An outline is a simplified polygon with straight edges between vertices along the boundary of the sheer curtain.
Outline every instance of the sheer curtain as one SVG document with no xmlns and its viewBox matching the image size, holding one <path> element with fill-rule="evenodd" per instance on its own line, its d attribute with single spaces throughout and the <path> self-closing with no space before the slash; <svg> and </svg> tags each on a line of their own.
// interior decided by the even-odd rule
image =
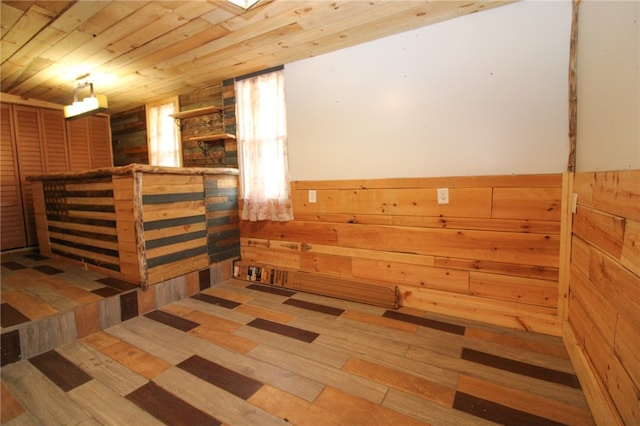
<svg viewBox="0 0 640 426">
<path fill-rule="evenodd" d="M 164 103 L 147 105 L 147 112 L 149 144 L 149 164 L 160 166 L 172 166 L 177 167 L 181 166 L 181 152 L 179 139 L 176 125 L 173 118 L 169 116 L 177 110 L 176 102 L 173 101 Z"/>
<path fill-rule="evenodd" d="M 242 216 L 244 220 L 257 221 L 261 220 L 282 221 L 293 220 L 288 171 L 286 109 L 284 91 L 284 72 L 280 70 L 236 81 L 237 130 L 241 161 L 244 206 Z"/>
</svg>

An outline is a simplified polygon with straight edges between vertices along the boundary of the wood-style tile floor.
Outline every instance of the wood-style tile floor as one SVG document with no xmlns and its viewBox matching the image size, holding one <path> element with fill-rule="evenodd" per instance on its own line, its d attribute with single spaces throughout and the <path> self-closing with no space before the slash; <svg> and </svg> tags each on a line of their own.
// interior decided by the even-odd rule
<svg viewBox="0 0 640 426">
<path fill-rule="evenodd" d="M 6 365 L 1 370 L 1 423 L 8 425 L 218 425 L 405 425 L 422 424 L 445 425 L 508 424 L 518 425 L 595 424 L 560 338 L 510 330 L 406 309 L 393 310 L 232 280 L 146 313 L 31 358 Z M 73 279 L 82 285 L 82 272 Z"/>
</svg>

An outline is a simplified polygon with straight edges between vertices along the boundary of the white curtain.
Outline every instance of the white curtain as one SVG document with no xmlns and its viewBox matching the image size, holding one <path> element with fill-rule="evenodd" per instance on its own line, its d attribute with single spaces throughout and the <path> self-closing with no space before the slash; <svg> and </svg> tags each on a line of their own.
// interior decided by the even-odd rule
<svg viewBox="0 0 640 426">
<path fill-rule="evenodd" d="M 261 220 L 284 221 L 293 220 L 288 171 L 286 110 L 284 90 L 284 72 L 280 70 L 236 81 L 236 108 L 237 130 L 241 160 L 243 197 L 244 201 L 242 216 L 244 220 L 257 221 Z"/>
<path fill-rule="evenodd" d="M 149 165 L 181 167 L 181 152 L 177 128 L 173 118 L 168 115 L 176 112 L 176 106 L 174 102 L 156 105 L 147 106 L 147 110 L 149 146 Z"/>
</svg>

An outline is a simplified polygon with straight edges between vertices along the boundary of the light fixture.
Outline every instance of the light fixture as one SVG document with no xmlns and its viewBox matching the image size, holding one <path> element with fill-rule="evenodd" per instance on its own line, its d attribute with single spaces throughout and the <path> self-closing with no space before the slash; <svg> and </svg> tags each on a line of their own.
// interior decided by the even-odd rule
<svg viewBox="0 0 640 426">
<path fill-rule="evenodd" d="M 260 0 L 227 0 L 227 1 L 236 5 L 246 10 L 250 8 L 258 2 Z"/>
<path fill-rule="evenodd" d="M 72 104 L 64 107 L 64 117 L 67 119 L 74 119 L 107 111 L 108 107 L 107 99 L 106 95 L 94 95 L 93 84 L 94 83 L 86 82 L 84 83 L 78 83 L 78 86 L 74 90 L 74 100 Z M 81 101 L 78 100 L 78 92 L 82 89 L 90 86 L 90 96 L 85 98 Z"/>
</svg>

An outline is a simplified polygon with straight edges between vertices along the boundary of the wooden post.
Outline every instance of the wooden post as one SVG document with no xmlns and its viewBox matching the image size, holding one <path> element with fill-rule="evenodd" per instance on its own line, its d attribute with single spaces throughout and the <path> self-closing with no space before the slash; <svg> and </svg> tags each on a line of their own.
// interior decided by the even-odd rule
<svg viewBox="0 0 640 426">
<path fill-rule="evenodd" d="M 144 236 L 144 231 L 142 197 L 142 179 L 143 173 L 136 171 L 133 174 L 133 208 L 135 225 L 136 243 L 138 258 L 139 275 L 141 288 L 144 290 L 148 289 L 149 285 L 148 268 L 146 258 L 146 248 Z"/>
<path fill-rule="evenodd" d="M 569 75 L 569 155 L 567 167 L 567 172 L 575 172 L 576 164 L 576 151 L 577 129 L 577 87 L 576 68 L 578 32 L 578 12 L 580 0 L 574 0 L 572 8 L 572 20 L 570 40 Z"/>
</svg>

